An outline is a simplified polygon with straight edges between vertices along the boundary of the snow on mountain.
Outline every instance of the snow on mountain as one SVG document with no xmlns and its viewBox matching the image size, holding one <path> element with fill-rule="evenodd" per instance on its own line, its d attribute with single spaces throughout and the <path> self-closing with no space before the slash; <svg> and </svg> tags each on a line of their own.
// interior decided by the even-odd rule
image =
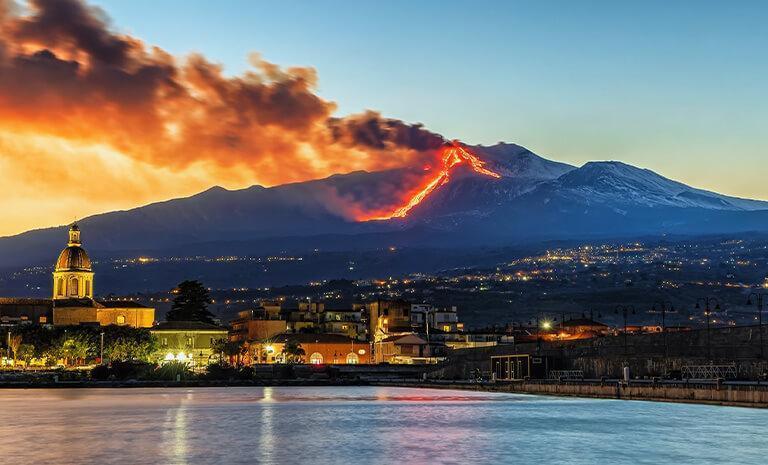
<svg viewBox="0 0 768 465">
<path fill-rule="evenodd" d="M 548 180 L 555 179 L 576 168 L 568 164 L 552 161 L 539 156 L 524 147 L 514 144 L 499 143 L 493 146 L 471 146 L 472 151 L 485 161 L 488 167 L 504 177 L 515 178 L 524 178 L 536 180 Z"/>
<path fill-rule="evenodd" d="M 768 210 L 768 202 L 740 199 L 690 187 L 682 183 L 668 179 L 650 170 L 638 168 L 618 161 L 590 162 L 580 168 L 570 171 L 554 181 L 548 188 L 568 196 L 582 199 L 586 204 L 597 203 L 624 205 L 630 204 L 651 207 L 661 206 L 666 207 L 700 208 L 722 210 Z"/>
</svg>

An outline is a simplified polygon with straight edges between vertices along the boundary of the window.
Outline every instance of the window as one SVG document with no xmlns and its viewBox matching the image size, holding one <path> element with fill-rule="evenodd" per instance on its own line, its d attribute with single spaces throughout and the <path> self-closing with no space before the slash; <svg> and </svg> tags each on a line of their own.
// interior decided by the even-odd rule
<svg viewBox="0 0 768 465">
<path fill-rule="evenodd" d="M 346 359 L 346 363 L 349 364 L 358 364 L 359 362 L 359 358 L 357 354 L 353 353 L 348 353 Z"/>
<path fill-rule="evenodd" d="M 79 283 L 76 277 L 71 277 L 69 283 L 69 295 L 72 296 L 78 296 L 79 294 Z"/>
<path fill-rule="evenodd" d="M 126 322 L 126 317 L 123 315 L 118 315 L 116 318 L 116 323 L 119 325 L 124 325 Z"/>
<path fill-rule="evenodd" d="M 91 285 L 90 280 L 86 280 L 85 283 L 85 295 L 88 296 L 91 294 Z"/>
<path fill-rule="evenodd" d="M 163 337 L 161 340 L 161 343 L 164 347 L 168 345 L 168 341 L 167 337 Z"/>
<path fill-rule="evenodd" d="M 313 364 L 318 365 L 323 363 L 323 355 L 317 352 L 314 352 L 310 357 L 310 363 Z"/>
<path fill-rule="evenodd" d="M 57 289 L 57 295 L 60 296 L 64 296 L 64 280 L 63 278 L 59 278 L 58 280 Z"/>
</svg>

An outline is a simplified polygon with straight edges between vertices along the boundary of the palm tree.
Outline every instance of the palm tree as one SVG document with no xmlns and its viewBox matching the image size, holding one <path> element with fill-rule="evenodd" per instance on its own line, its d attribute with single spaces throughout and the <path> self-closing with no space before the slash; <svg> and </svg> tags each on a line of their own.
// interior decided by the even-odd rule
<svg viewBox="0 0 768 465">
<path fill-rule="evenodd" d="M 289 339 L 285 344 L 282 351 L 284 358 L 285 362 L 291 364 L 296 363 L 300 363 L 305 353 L 304 349 L 303 349 L 298 341 L 293 339 Z"/>
</svg>

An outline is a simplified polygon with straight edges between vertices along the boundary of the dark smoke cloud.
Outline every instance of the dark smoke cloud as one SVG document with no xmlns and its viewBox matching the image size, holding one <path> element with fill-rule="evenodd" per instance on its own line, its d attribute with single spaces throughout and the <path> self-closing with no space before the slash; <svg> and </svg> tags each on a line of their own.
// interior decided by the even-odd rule
<svg viewBox="0 0 768 465">
<path fill-rule="evenodd" d="M 196 164 L 250 172 L 254 182 L 273 184 L 301 180 L 357 169 L 374 170 L 405 166 L 424 159 L 442 143 L 442 138 L 418 125 L 412 125 L 371 112 L 342 118 L 332 117 L 336 105 L 315 94 L 316 76 L 313 68 L 282 68 L 252 56 L 253 70 L 236 77 L 225 76 L 221 67 L 196 54 L 181 60 L 155 47 L 149 47 L 137 38 L 113 32 L 104 12 L 77 0 L 30 0 L 28 15 L 9 0 L 0 0 L 0 127 L 24 133 L 51 135 L 75 142 L 106 144 L 131 159 L 179 171 Z"/>
</svg>

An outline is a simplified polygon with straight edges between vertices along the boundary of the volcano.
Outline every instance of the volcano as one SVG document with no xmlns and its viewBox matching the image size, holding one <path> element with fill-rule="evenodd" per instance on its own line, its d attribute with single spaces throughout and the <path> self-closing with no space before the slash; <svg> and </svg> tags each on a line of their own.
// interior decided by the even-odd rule
<svg viewBox="0 0 768 465">
<path fill-rule="evenodd" d="M 452 173 L 457 166 L 466 165 L 475 173 L 497 179 L 501 178 L 501 175 L 484 167 L 486 163 L 456 141 L 443 147 L 440 157 L 441 166 L 436 175 L 429 177 L 425 185 L 418 188 L 416 192 L 409 196 L 407 201 L 402 205 L 396 208 L 391 214 L 383 216 L 370 216 L 364 215 L 357 218 L 361 221 L 374 220 L 386 220 L 394 218 L 404 218 L 415 207 L 420 204 L 437 189 L 450 182 Z"/>
<path fill-rule="evenodd" d="M 436 168 L 414 167 L 374 172 L 355 172 L 322 179 L 267 188 L 258 186 L 235 191 L 217 187 L 193 196 L 154 204 L 130 210 L 96 215 L 79 222 L 93 255 L 105 259 L 114 256 L 135 256 L 139 253 L 163 256 L 254 254 L 321 249 L 325 250 L 378 249 L 394 246 L 461 248 L 560 239 L 612 238 L 667 234 L 690 235 L 768 230 L 768 202 L 736 198 L 687 186 L 653 172 L 618 162 L 591 162 L 579 167 L 548 160 L 518 145 L 472 146 L 450 143 L 437 154 Z M 0 238 L 0 267 L 48 265 L 67 229 L 61 226 Z"/>
</svg>

